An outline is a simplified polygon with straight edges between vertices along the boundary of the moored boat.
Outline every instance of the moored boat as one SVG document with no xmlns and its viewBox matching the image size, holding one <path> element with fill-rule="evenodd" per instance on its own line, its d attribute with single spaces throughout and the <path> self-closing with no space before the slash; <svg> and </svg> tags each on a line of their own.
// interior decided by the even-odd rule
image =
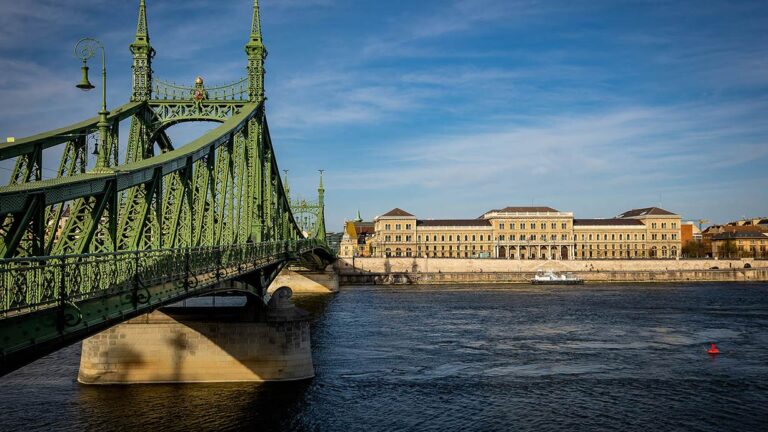
<svg viewBox="0 0 768 432">
<path fill-rule="evenodd" d="M 583 284 L 584 280 L 576 276 L 569 272 L 562 274 L 556 272 L 552 270 L 539 270 L 531 281 L 532 284 L 539 285 L 572 285 Z"/>
</svg>

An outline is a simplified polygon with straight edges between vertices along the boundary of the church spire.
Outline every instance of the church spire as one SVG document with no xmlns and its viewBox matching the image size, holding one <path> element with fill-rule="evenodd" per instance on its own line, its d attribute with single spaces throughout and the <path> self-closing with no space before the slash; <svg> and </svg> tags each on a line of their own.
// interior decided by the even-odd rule
<svg viewBox="0 0 768 432">
<path fill-rule="evenodd" d="M 249 87 L 249 100 L 252 102 L 261 102 L 264 98 L 264 76 L 265 72 L 264 65 L 264 61 L 267 55 L 267 51 L 264 46 L 262 38 L 260 14 L 258 0 L 254 0 L 251 30 L 249 40 L 245 47 L 245 51 L 248 57 L 248 63 L 247 68 Z"/>
<path fill-rule="evenodd" d="M 151 96 L 152 80 L 151 60 L 155 53 L 150 44 L 146 13 L 146 7 L 145 0 L 140 0 L 137 28 L 134 42 L 130 45 L 130 49 L 133 56 L 133 61 L 132 70 L 133 74 L 131 101 L 142 101 L 149 100 Z"/>
</svg>

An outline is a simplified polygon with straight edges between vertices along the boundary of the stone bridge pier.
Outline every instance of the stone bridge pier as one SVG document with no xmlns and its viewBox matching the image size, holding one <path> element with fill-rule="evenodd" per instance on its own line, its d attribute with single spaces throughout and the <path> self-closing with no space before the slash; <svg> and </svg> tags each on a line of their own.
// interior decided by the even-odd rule
<svg viewBox="0 0 768 432">
<path fill-rule="evenodd" d="M 286 286 L 275 289 L 266 307 L 257 298 L 251 298 L 245 307 L 167 307 L 122 323 L 83 341 L 78 382 L 85 384 L 115 384 L 291 381 L 312 378 L 314 374 L 311 352 L 309 314 L 291 303 L 292 290 Z"/>
</svg>

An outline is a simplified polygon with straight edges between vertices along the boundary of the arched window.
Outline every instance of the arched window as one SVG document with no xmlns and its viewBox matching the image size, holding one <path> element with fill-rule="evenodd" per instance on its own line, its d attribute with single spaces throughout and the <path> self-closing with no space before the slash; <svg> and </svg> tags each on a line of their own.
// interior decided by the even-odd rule
<svg viewBox="0 0 768 432">
<path fill-rule="evenodd" d="M 391 257 L 391 249 L 389 248 L 388 247 L 385 251 L 385 256 L 387 257 Z"/>
<path fill-rule="evenodd" d="M 397 248 L 395 252 L 395 256 L 397 257 L 401 257 L 402 256 L 402 252 L 401 248 Z"/>
</svg>

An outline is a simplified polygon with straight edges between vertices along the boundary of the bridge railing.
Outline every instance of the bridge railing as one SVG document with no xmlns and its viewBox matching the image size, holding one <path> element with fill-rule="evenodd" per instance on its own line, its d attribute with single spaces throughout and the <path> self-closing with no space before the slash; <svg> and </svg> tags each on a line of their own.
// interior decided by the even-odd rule
<svg viewBox="0 0 768 432">
<path fill-rule="evenodd" d="M 0 260 L 0 319 L 10 316 L 50 307 L 63 306 L 85 300 L 125 292 L 127 301 L 142 301 L 141 290 L 145 287 L 171 282 L 189 285 L 193 290 L 197 276 L 211 273 L 223 278 L 245 265 L 258 265 L 293 254 L 301 254 L 323 245 L 315 239 L 301 239 L 284 241 L 242 244 L 214 247 L 171 249 L 78 255 L 21 258 Z"/>
</svg>

